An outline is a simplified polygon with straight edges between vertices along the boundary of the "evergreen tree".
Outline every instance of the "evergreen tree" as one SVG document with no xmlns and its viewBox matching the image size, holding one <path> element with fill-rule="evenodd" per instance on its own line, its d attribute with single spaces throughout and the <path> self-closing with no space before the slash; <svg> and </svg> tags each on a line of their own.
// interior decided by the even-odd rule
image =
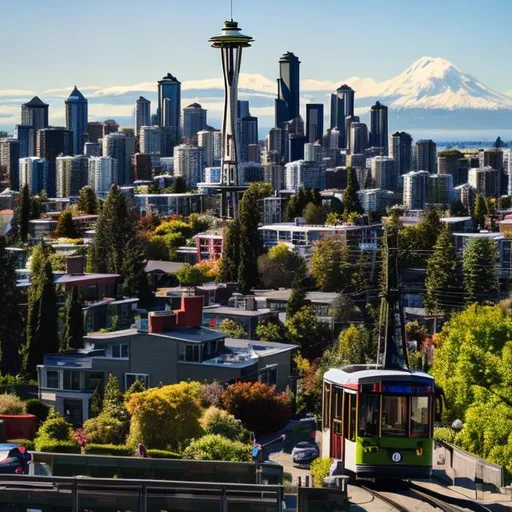
<svg viewBox="0 0 512 512">
<path fill-rule="evenodd" d="M 21 298 L 16 281 L 15 265 L 12 257 L 6 250 L 6 238 L 0 235 L 0 353 L 1 359 L 0 368 L 3 375 L 9 374 L 14 375 L 18 374 L 20 367 L 20 349 L 22 340 L 23 318 L 20 303 Z"/>
<path fill-rule="evenodd" d="M 426 289 L 426 294 L 424 298 L 424 302 L 426 309 L 429 314 L 438 314 L 449 311 L 460 306 L 462 302 L 462 294 L 461 271 L 460 266 L 455 247 L 452 234 L 447 224 L 441 232 L 435 245 L 433 251 L 427 262 L 425 285 Z"/>
<path fill-rule="evenodd" d="M 29 229 L 29 223 L 31 216 L 31 202 L 29 193 L 29 189 L 27 184 L 25 184 L 22 189 L 21 193 L 21 197 L 18 201 L 17 206 L 15 211 L 16 223 L 18 227 L 19 231 L 19 238 L 22 242 L 26 242 L 28 237 Z"/>
<path fill-rule="evenodd" d="M 84 321 L 82 309 L 82 302 L 79 290 L 75 285 L 70 293 L 67 294 L 64 312 L 65 327 L 64 344 L 63 349 L 65 350 L 69 348 L 74 349 L 83 348 L 84 325 Z"/>
<path fill-rule="evenodd" d="M 135 236 L 136 230 L 136 223 L 135 218 L 131 211 L 128 199 L 126 197 L 117 186 L 113 186 L 106 199 L 96 225 L 96 233 L 89 255 L 91 260 L 90 267 L 94 272 L 103 273 L 121 273 L 123 269 L 123 262 L 126 249 L 129 241 Z"/>
<path fill-rule="evenodd" d="M 221 281 L 226 282 L 238 282 L 238 270 L 240 258 L 239 249 L 239 241 L 240 235 L 239 222 L 236 217 L 227 229 L 223 246 L 223 250 L 221 262 L 220 277 Z"/>
<path fill-rule="evenodd" d="M 483 228 L 485 224 L 485 215 L 488 213 L 487 208 L 487 204 L 484 197 L 480 194 L 477 194 L 476 197 L 473 212 L 473 217 L 478 227 Z"/>
<path fill-rule="evenodd" d="M 320 205 L 320 206 L 316 205 L 312 202 L 309 202 L 304 209 L 303 214 L 306 224 L 315 225 L 324 225 L 327 219 L 328 214 L 327 210 L 324 206 Z"/>
<path fill-rule="evenodd" d="M 23 369 L 26 373 L 34 374 L 37 365 L 42 364 L 44 353 L 55 353 L 59 351 L 58 320 L 58 308 L 52 269 L 47 250 L 43 246 L 38 246 L 34 250 L 32 265 L 31 285 L 28 292 L 28 308 L 26 326 L 26 341 L 22 351 Z"/>
<path fill-rule="evenodd" d="M 240 257 L 238 271 L 238 280 L 240 292 L 244 294 L 249 293 L 252 288 L 258 284 L 259 278 L 257 271 L 257 259 L 261 252 L 261 244 L 258 231 L 259 221 L 259 206 L 257 196 L 252 191 L 248 190 L 244 194 L 239 206 L 238 216 L 240 233 L 239 238 L 239 243 Z"/>
<path fill-rule="evenodd" d="M 307 305 L 308 301 L 306 299 L 306 288 L 305 288 L 302 276 L 294 280 L 290 297 L 288 300 L 287 305 L 286 313 L 287 319 L 293 317 L 303 306 Z"/>
<path fill-rule="evenodd" d="M 79 234 L 74 224 L 72 215 L 71 211 L 67 210 L 60 215 L 55 233 L 55 236 L 59 237 L 72 238 L 70 239 L 78 238 Z"/>
<path fill-rule="evenodd" d="M 351 279 L 351 287 L 355 293 L 363 293 L 371 289 L 373 268 L 373 264 L 365 251 L 361 251 L 355 264 Z"/>
<path fill-rule="evenodd" d="M 97 214 L 98 208 L 98 204 L 95 192 L 91 187 L 85 186 L 80 190 L 80 194 L 79 199 L 77 205 L 78 210 L 86 214 L 93 215 Z"/>
<path fill-rule="evenodd" d="M 105 387 L 103 399 L 103 406 L 102 413 L 110 417 L 123 421 L 127 420 L 128 414 L 125 406 L 123 394 L 121 391 L 118 378 L 113 374 L 109 374 L 109 378 Z"/>
<path fill-rule="evenodd" d="M 318 287 L 324 291 L 337 291 L 341 290 L 350 291 L 350 273 L 351 266 L 347 249 L 340 240 L 325 238 L 318 242 L 313 250 L 310 272 Z"/>
<path fill-rule="evenodd" d="M 147 275 L 145 271 L 146 262 L 144 250 L 145 251 L 143 241 L 139 235 L 135 235 L 127 243 L 124 256 L 122 272 L 123 278 L 123 289 L 125 297 L 138 297 L 142 303 L 150 299 L 151 295 Z"/>
<path fill-rule="evenodd" d="M 497 300 L 499 292 L 499 279 L 497 265 L 499 260 L 497 248 L 495 241 L 487 238 L 473 238 L 467 244 L 464 249 L 463 258 L 463 281 L 466 303 L 469 304 L 476 302 L 483 303 Z"/>
<path fill-rule="evenodd" d="M 364 212 L 361 206 L 357 192 L 358 192 L 358 187 L 354 169 L 348 167 L 347 172 L 347 186 L 343 193 L 343 212 L 345 215 L 349 215 L 353 213 L 359 214 Z"/>
</svg>

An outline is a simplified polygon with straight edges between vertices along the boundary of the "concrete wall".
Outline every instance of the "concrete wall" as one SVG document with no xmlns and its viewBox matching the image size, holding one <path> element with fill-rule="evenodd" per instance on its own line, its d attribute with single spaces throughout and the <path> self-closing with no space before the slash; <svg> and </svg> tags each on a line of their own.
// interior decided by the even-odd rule
<svg viewBox="0 0 512 512">
<path fill-rule="evenodd" d="M 258 364 L 258 369 L 263 369 L 264 367 L 276 364 L 278 365 L 277 378 L 277 391 L 283 391 L 286 389 L 291 370 L 291 359 L 293 352 L 289 351 L 284 353 L 274 355 L 270 355 L 265 357 L 260 357 Z"/>
<path fill-rule="evenodd" d="M 242 368 L 230 367 L 228 365 L 224 366 L 217 365 L 211 366 L 198 363 L 194 363 L 180 362 L 178 365 L 178 381 L 184 381 L 188 380 L 202 382 L 206 381 L 211 382 L 217 380 L 222 383 L 241 377 L 242 373 Z"/>
</svg>

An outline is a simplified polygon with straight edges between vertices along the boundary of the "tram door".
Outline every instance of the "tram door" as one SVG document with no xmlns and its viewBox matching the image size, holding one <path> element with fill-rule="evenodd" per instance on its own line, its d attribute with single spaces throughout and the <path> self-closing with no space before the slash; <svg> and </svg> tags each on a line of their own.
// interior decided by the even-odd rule
<svg viewBox="0 0 512 512">
<path fill-rule="evenodd" d="M 343 432 L 344 444 L 344 468 L 356 472 L 356 429 L 357 423 L 356 419 L 357 411 L 357 393 L 354 391 L 344 390 L 343 403 L 343 418 L 344 428 Z"/>
<path fill-rule="evenodd" d="M 331 437 L 331 457 L 337 459 L 343 460 L 343 407 L 343 391 L 341 387 L 333 386 L 332 407 L 332 414 Z"/>
</svg>

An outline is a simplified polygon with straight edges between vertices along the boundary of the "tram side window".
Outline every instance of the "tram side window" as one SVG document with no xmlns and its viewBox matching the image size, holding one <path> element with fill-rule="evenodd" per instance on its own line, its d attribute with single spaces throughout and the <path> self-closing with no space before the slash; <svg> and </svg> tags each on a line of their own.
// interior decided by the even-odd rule
<svg viewBox="0 0 512 512">
<path fill-rule="evenodd" d="M 382 396 L 382 436 L 403 437 L 407 436 L 408 427 L 407 404 L 407 397 L 403 396 Z"/>
<path fill-rule="evenodd" d="M 380 399 L 380 395 L 360 395 L 359 420 L 359 437 L 375 436 L 379 436 L 379 421 Z"/>
<path fill-rule="evenodd" d="M 349 418 L 349 429 L 348 440 L 352 441 L 356 441 L 356 417 L 357 409 L 356 405 L 357 395 L 353 394 L 350 394 L 345 397 L 345 401 L 348 397 L 351 400 L 348 402 Z M 344 403 L 347 405 L 347 402 Z"/>
<path fill-rule="evenodd" d="M 411 437 L 429 437 L 430 430 L 429 425 L 429 397 L 411 397 Z"/>
<path fill-rule="evenodd" d="M 341 388 L 335 387 L 333 389 L 333 428 L 334 434 L 341 436 L 343 428 L 342 420 L 343 408 L 343 392 Z"/>
<path fill-rule="evenodd" d="M 324 383 L 323 406 L 323 429 L 326 429 L 330 427 L 331 409 L 331 385 L 327 383 Z"/>
</svg>

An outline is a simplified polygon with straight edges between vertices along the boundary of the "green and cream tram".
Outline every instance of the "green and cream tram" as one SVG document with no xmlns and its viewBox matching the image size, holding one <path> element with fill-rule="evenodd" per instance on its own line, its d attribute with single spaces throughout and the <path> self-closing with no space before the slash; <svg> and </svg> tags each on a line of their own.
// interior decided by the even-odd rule
<svg viewBox="0 0 512 512">
<path fill-rule="evenodd" d="M 364 478 L 427 478 L 431 476 L 433 449 L 433 429 L 436 406 L 436 395 L 433 377 L 425 373 L 406 370 L 383 369 L 373 365 L 355 365 L 337 369 L 331 369 L 325 373 L 323 385 L 322 436 L 322 456 L 342 461 L 345 473 Z"/>
</svg>

